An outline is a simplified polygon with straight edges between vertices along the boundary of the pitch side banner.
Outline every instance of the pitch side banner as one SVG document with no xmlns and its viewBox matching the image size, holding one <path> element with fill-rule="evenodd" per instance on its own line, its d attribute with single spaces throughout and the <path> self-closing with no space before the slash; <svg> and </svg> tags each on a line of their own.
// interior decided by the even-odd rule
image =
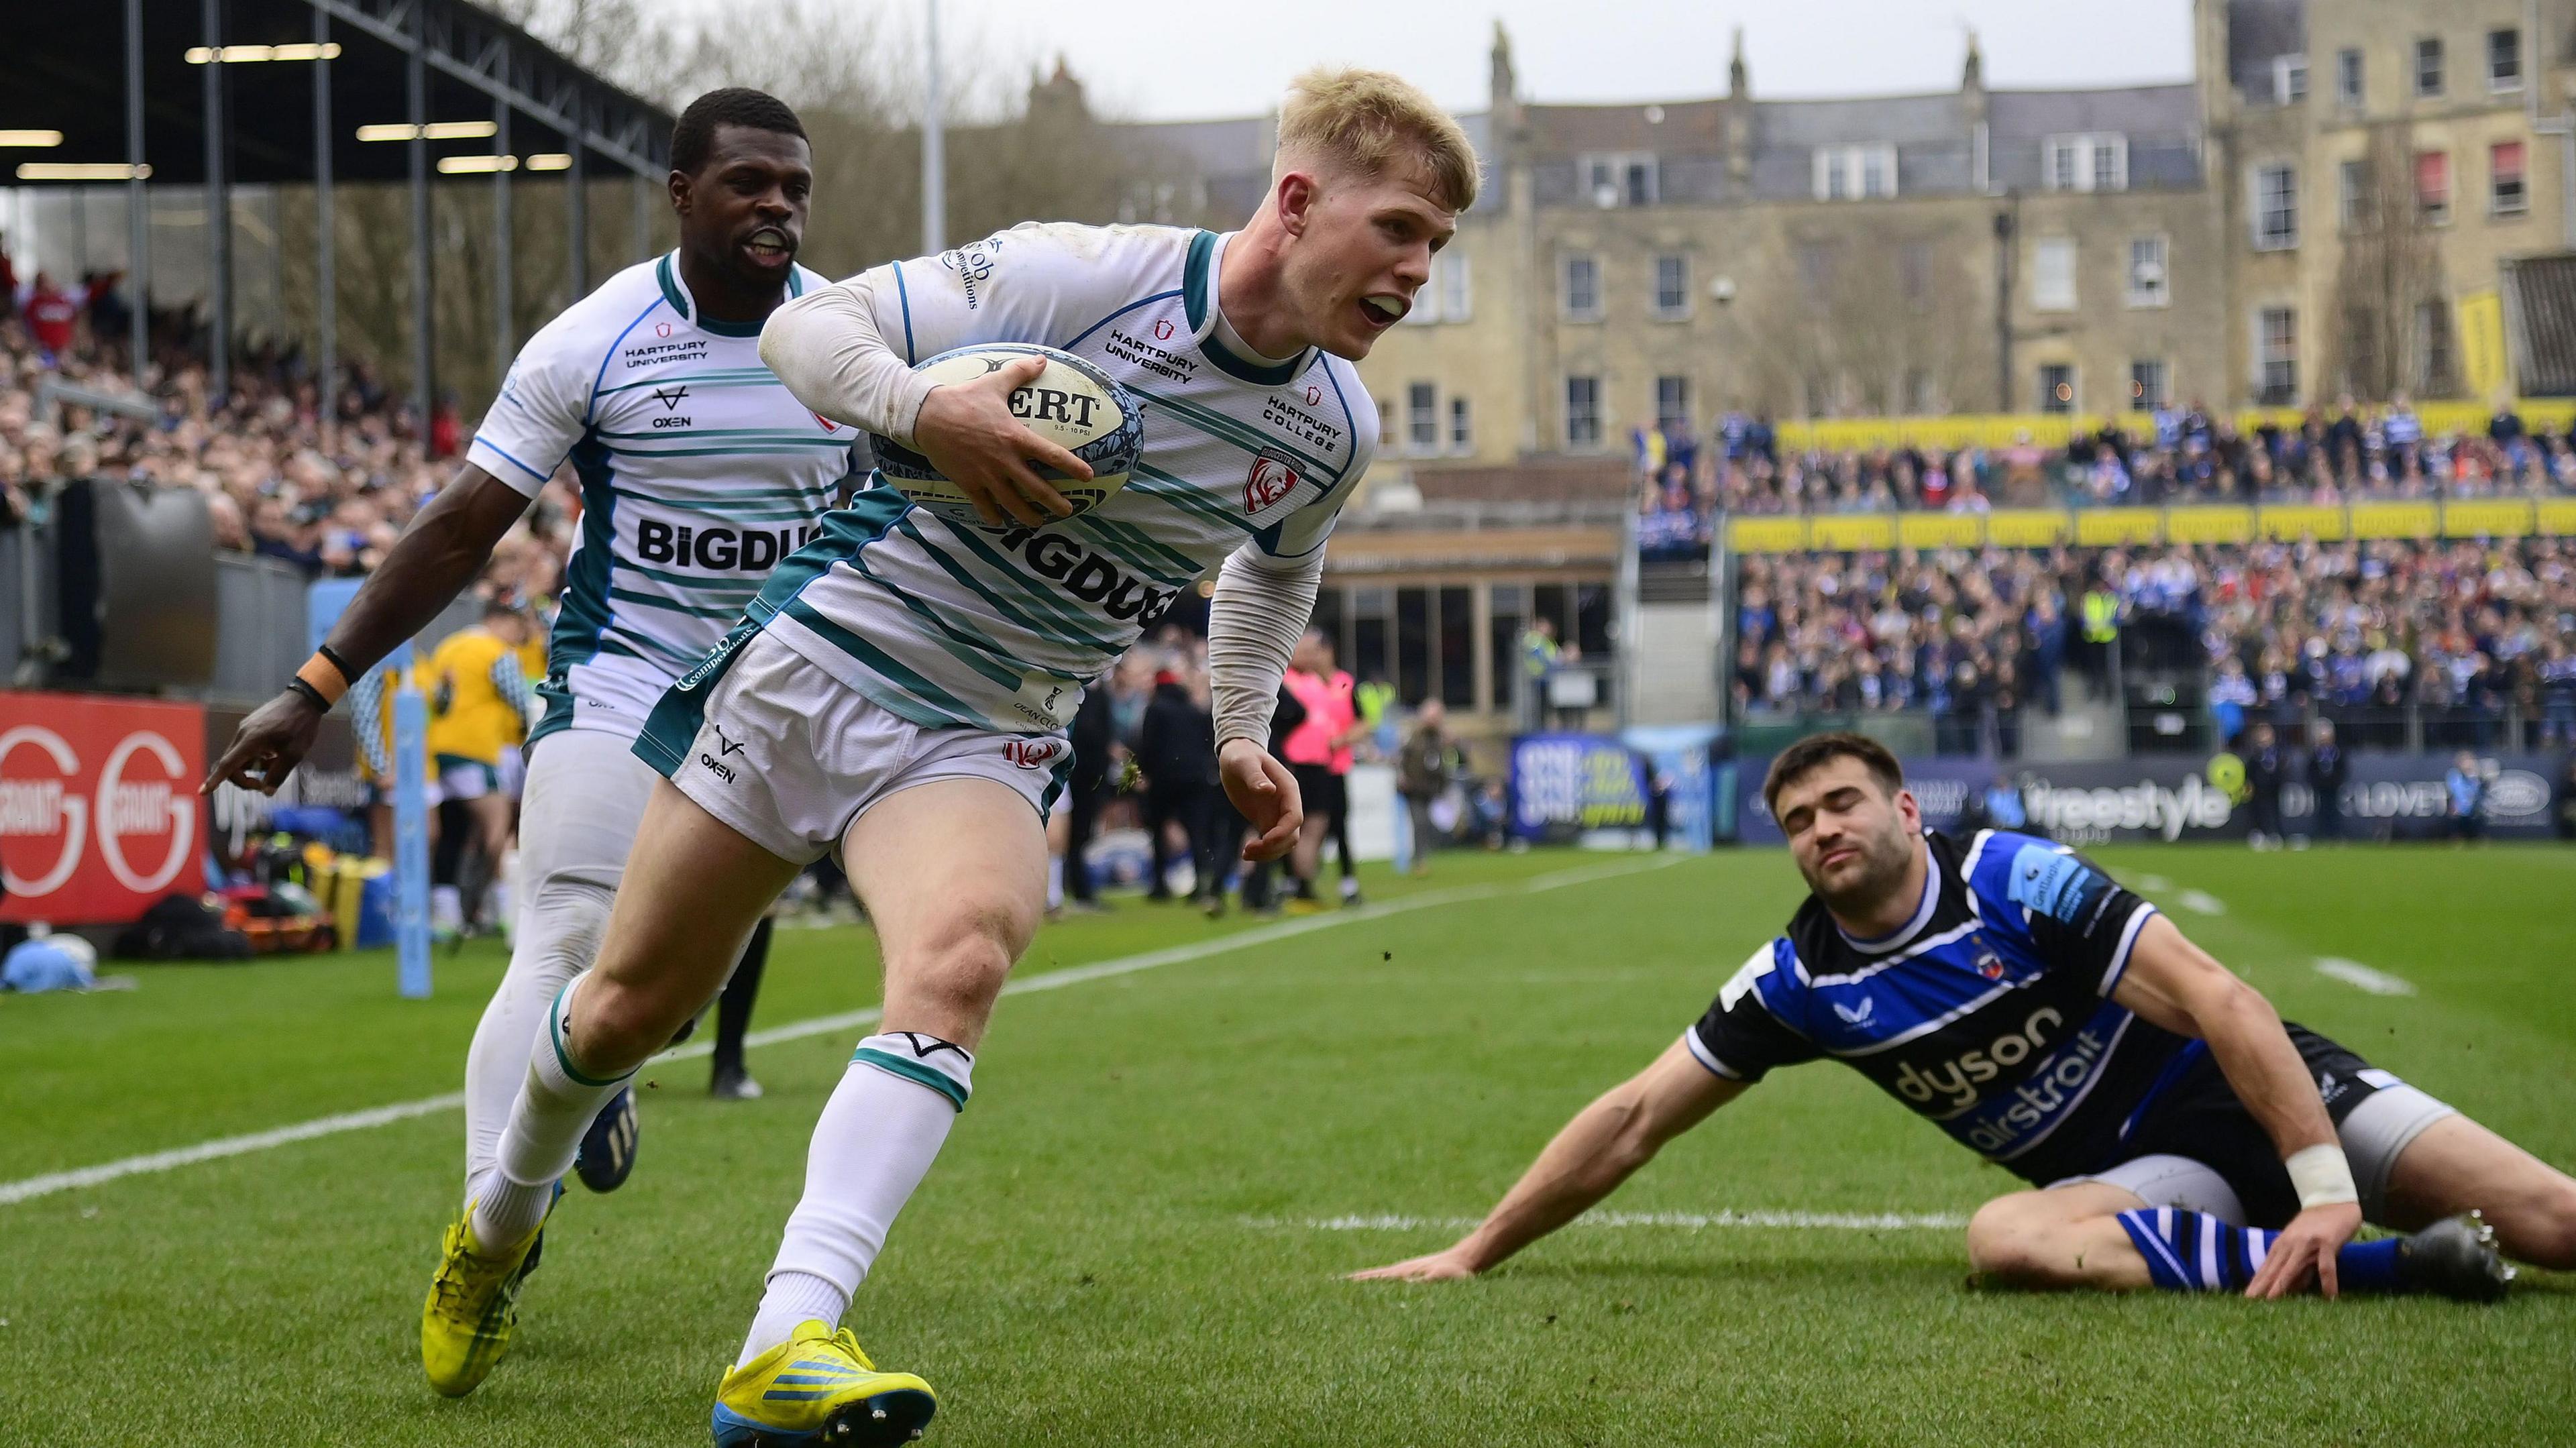
<svg viewBox="0 0 2576 1448">
<path fill-rule="evenodd" d="M 1510 832 L 1521 839 L 1567 841 L 1594 830 L 1640 830 L 1646 823 L 1647 785 L 1641 756 L 1611 737 L 1587 734 L 1549 733 L 1520 736 L 1514 740 L 1510 760 Z"/>
<path fill-rule="evenodd" d="M 199 888 L 204 834 L 197 784 L 204 772 L 204 712 L 201 706 L 84 695 L 0 691 L 0 881 L 6 884 L 0 919 L 75 924 L 127 923 L 166 894 Z"/>
<path fill-rule="evenodd" d="M 1957 828 L 1999 776 L 2018 790 L 2029 830 L 2074 845 L 2119 842 L 2242 840 L 2249 830 L 2241 760 L 2225 754 L 2209 757 L 2031 764 L 1954 759 L 1912 759 L 1901 761 L 1929 824 L 1942 831 Z M 2454 756 L 2355 754 L 2343 793 L 2342 834 L 2350 839 L 2437 837 L 2448 829 L 2445 778 Z M 2483 754 L 2477 757 L 2488 782 L 2482 817 L 2490 838 L 2549 838 L 2550 759 L 2544 756 Z M 1744 762 L 1738 836 L 1746 844 L 1786 843 L 1758 792 L 1768 758 Z M 2294 777 L 2300 764 L 2293 758 L 2293 779 L 2282 790 L 2283 829 L 2291 835 L 2316 833 L 2314 795 Z"/>
</svg>

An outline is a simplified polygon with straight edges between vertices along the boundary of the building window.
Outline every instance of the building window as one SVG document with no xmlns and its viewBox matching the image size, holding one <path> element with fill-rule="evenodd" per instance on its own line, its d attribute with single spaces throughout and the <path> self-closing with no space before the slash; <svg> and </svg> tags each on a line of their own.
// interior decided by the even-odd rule
<svg viewBox="0 0 2576 1448">
<path fill-rule="evenodd" d="M 2420 303 L 2415 311 L 2417 355 L 2421 363 L 2418 387 L 2424 392 L 2438 394 L 2450 391 L 2453 385 L 2451 332 L 2449 308 L 2444 301 L 2437 299 Z"/>
<path fill-rule="evenodd" d="M 1404 321 L 1420 324 L 1468 321 L 1470 317 L 1467 259 L 1463 254 L 1443 252 L 1432 257 L 1430 278 L 1417 293 Z"/>
<path fill-rule="evenodd" d="M 2341 227 L 2348 232 L 2369 230 L 2373 224 L 2372 211 L 2376 205 L 2370 160 L 2364 159 L 2344 160 L 2339 166 L 2339 214 Z"/>
<path fill-rule="evenodd" d="M 2415 183 L 2419 213 L 2426 222 L 2437 225 L 2447 223 L 2451 216 L 2451 184 L 2448 152 L 2440 151 L 2421 151 L 2414 158 Z"/>
<path fill-rule="evenodd" d="M 2165 405 L 2169 396 L 2167 382 L 2167 364 L 2160 360 L 2137 360 L 2130 364 L 2131 387 L 2130 410 L 2137 412 L 2150 412 Z"/>
<path fill-rule="evenodd" d="M 1888 145 L 1817 147 L 1812 158 L 1814 197 L 1823 201 L 1890 198 L 1898 194 L 1896 148 Z"/>
<path fill-rule="evenodd" d="M 2039 410 L 2045 413 L 2069 413 L 2075 409 L 2077 396 L 2075 368 L 2069 364 L 2043 364 L 2038 368 L 2039 390 Z"/>
<path fill-rule="evenodd" d="M 1650 206 L 1659 201 L 1659 162 L 1652 153 L 1589 153 L 1578 158 L 1578 167 L 1592 201 L 1603 208 Z"/>
<path fill-rule="evenodd" d="M 2490 175 L 2490 212 L 2498 216 L 2517 216 L 2525 213 L 2528 203 L 2525 144 L 2518 140 L 2492 144 L 2489 149 Z"/>
<path fill-rule="evenodd" d="M 2131 308 L 2162 307 L 2170 303 L 2167 238 L 2159 235 L 2131 238 L 2129 249 L 2127 303 Z"/>
<path fill-rule="evenodd" d="M 2415 45 L 2414 92 L 2418 98 L 2432 98 L 2441 96 L 2444 91 L 2444 54 L 2443 43 L 2437 36 L 2418 39 Z"/>
<path fill-rule="evenodd" d="M 1930 300 L 1933 268 L 1933 250 L 1930 242 L 1908 241 L 1901 246 L 1898 257 L 1898 265 L 1901 295 L 1908 304 L 1919 305 Z"/>
<path fill-rule="evenodd" d="M 1601 314 L 1601 298 L 1598 260 L 1588 253 L 1567 256 L 1564 261 L 1562 299 L 1564 313 L 1569 320 L 1598 320 Z"/>
<path fill-rule="evenodd" d="M 1827 241 L 1802 241 L 1797 244 L 1796 257 L 1802 298 L 1810 305 L 1820 305 L 1828 299 L 1834 282 L 1835 264 L 1835 244 Z"/>
<path fill-rule="evenodd" d="M 1687 436 L 1691 421 L 1689 377 L 1680 375 L 1663 375 L 1656 378 L 1656 424 L 1670 436 Z"/>
<path fill-rule="evenodd" d="M 1565 388 L 1566 403 L 1565 436 L 1567 447 L 1578 450 L 1599 447 L 1602 435 L 1602 419 L 1600 409 L 1600 379 L 1596 376 L 1567 376 Z"/>
<path fill-rule="evenodd" d="M 2117 191 L 2127 189 L 2127 137 L 2117 133 L 2052 134 L 2044 143 L 2047 188 L 2062 191 Z"/>
<path fill-rule="evenodd" d="M 2277 164 L 2258 167 L 2254 174 L 2255 206 L 2255 247 L 2264 251 L 2297 247 L 2299 235 L 2297 168 L 2291 165 Z"/>
<path fill-rule="evenodd" d="M 2033 242 L 2031 308 L 2040 311 L 2073 311 L 2077 304 L 2076 267 L 2076 242 L 2070 237 L 2038 238 Z"/>
<path fill-rule="evenodd" d="M 1463 453 L 1473 451 L 1473 435 L 1470 402 L 1465 396 L 1452 395 L 1449 405 L 1449 445 L 1453 451 Z"/>
<path fill-rule="evenodd" d="M 2263 308 L 2257 318 L 2256 345 L 2257 402 L 2265 405 L 2287 405 L 2297 401 L 2299 388 L 2296 312 L 2289 307 Z"/>
<path fill-rule="evenodd" d="M 1687 257 L 1679 255 L 1658 255 L 1654 263 L 1654 310 L 1657 316 L 1666 319 L 1680 319 L 1689 315 L 1688 266 Z"/>
<path fill-rule="evenodd" d="M 1443 320 L 1462 323 L 1471 320 L 1472 302 L 1469 258 L 1464 253 L 1452 250 L 1441 253 L 1434 260 L 1432 286 L 1437 295 L 1438 310 Z"/>
<path fill-rule="evenodd" d="M 2362 109 L 2366 102 L 2366 77 L 2364 53 L 2360 48 L 2345 48 L 2337 53 L 2336 92 L 2338 105 L 2350 109 Z"/>
<path fill-rule="evenodd" d="M 2276 104 L 2287 106 L 2302 103 L 2306 98 L 2308 73 L 2307 60 L 2304 54 L 2275 57 L 2274 63 L 2274 96 Z"/>
<path fill-rule="evenodd" d="M 1409 449 L 1416 453 L 1431 453 L 1437 450 L 1439 438 L 1439 417 L 1436 385 L 1428 380 L 1410 383 L 1407 390 L 1407 440 Z"/>
<path fill-rule="evenodd" d="M 2488 83 L 2491 91 L 2498 92 L 2518 91 L 2522 85 L 2521 32 L 2514 28 L 2501 28 L 2487 32 L 2486 44 Z"/>
</svg>

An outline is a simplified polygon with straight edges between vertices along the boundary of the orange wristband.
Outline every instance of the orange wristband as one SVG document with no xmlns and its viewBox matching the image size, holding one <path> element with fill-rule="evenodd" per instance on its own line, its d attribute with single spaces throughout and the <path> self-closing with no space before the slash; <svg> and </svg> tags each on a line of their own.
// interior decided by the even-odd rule
<svg viewBox="0 0 2576 1448">
<path fill-rule="evenodd" d="M 321 695 L 326 707 L 336 704 L 347 692 L 349 683 L 332 662 L 317 652 L 300 667 L 295 676 Z"/>
</svg>

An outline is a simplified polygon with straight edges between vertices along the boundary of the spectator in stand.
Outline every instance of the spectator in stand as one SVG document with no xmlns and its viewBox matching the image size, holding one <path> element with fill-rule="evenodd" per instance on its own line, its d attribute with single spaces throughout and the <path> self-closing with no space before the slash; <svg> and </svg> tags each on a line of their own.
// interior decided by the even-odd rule
<svg viewBox="0 0 2576 1448">
<path fill-rule="evenodd" d="M 1542 728 L 1547 716 L 1549 682 L 1563 658 L 1563 651 L 1557 641 L 1555 623 L 1547 617 L 1535 616 L 1525 627 L 1518 642 L 1519 670 L 1521 675 L 1520 726 L 1527 731 Z"/>
<path fill-rule="evenodd" d="M 2321 840 L 2339 840 L 2342 835 L 2342 793 L 2350 778 L 2350 761 L 2337 739 L 2334 724 L 2329 720 L 2321 720 L 2315 725 L 2314 740 L 2307 759 L 2306 778 L 2313 800 L 2314 835 Z"/>
<path fill-rule="evenodd" d="M 1098 899 L 1086 854 L 1103 808 L 1116 793 L 1119 749 L 1112 706 L 1113 688 L 1105 679 L 1102 687 L 1087 689 L 1067 733 L 1073 761 L 1067 791 L 1068 833 L 1063 853 L 1055 868 L 1061 871 L 1063 907 L 1079 913 L 1098 913 L 1106 908 Z"/>
<path fill-rule="evenodd" d="M 2557 838 L 2563 841 L 2576 841 L 2576 752 L 2570 752 L 2553 787 L 2552 808 Z"/>
<path fill-rule="evenodd" d="M 1222 901 L 1223 872 L 1214 854 L 1215 822 L 1211 808 L 1218 786 L 1214 725 L 1210 713 L 1175 668 L 1158 669 L 1140 727 L 1137 760 L 1146 782 L 1141 815 L 1148 838 L 1151 863 L 1147 900 L 1170 901 L 1169 847 L 1174 829 L 1180 833 L 1193 870 L 1192 900 L 1202 904 Z"/>
<path fill-rule="evenodd" d="M 2284 760 L 2271 722 L 2258 721 L 2251 726 L 2244 755 L 2245 779 L 2250 824 L 2249 843 L 2256 849 L 2277 847 L 2282 841 L 2282 796 L 2285 778 Z"/>
<path fill-rule="evenodd" d="M 38 348 L 41 365 L 49 369 L 55 368 L 72 350 L 81 304 L 57 286 L 50 274 L 38 271 L 24 309 L 27 326 Z"/>
<path fill-rule="evenodd" d="M 1445 706 L 1437 697 L 1424 699 L 1415 712 L 1415 726 L 1397 754 L 1397 787 L 1406 809 L 1410 843 L 1410 873 L 1417 876 L 1429 874 L 1428 856 L 1441 842 L 1442 833 L 1433 821 L 1432 806 L 1466 770 L 1462 751 L 1445 726 Z"/>
<path fill-rule="evenodd" d="M 2448 829 L 2453 838 L 2464 843 L 2483 837 L 2482 811 L 2486 792 L 2486 782 L 2478 760 L 2470 751 L 2462 750 L 2456 756 L 2452 767 L 2445 776 L 2445 800 Z"/>
</svg>

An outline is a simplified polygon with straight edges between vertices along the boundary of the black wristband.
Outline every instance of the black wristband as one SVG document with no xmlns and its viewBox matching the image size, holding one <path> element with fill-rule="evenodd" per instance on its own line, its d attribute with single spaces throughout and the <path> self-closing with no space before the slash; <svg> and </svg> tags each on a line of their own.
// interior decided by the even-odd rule
<svg viewBox="0 0 2576 1448">
<path fill-rule="evenodd" d="M 352 685 L 358 680 L 360 671 L 351 668 L 344 658 L 328 645 L 318 645 L 316 652 L 339 671 L 345 684 Z"/>
<path fill-rule="evenodd" d="M 288 691 L 301 695 L 320 712 L 327 714 L 333 705 L 318 690 L 301 678 L 290 678 L 286 686 Z"/>
</svg>

